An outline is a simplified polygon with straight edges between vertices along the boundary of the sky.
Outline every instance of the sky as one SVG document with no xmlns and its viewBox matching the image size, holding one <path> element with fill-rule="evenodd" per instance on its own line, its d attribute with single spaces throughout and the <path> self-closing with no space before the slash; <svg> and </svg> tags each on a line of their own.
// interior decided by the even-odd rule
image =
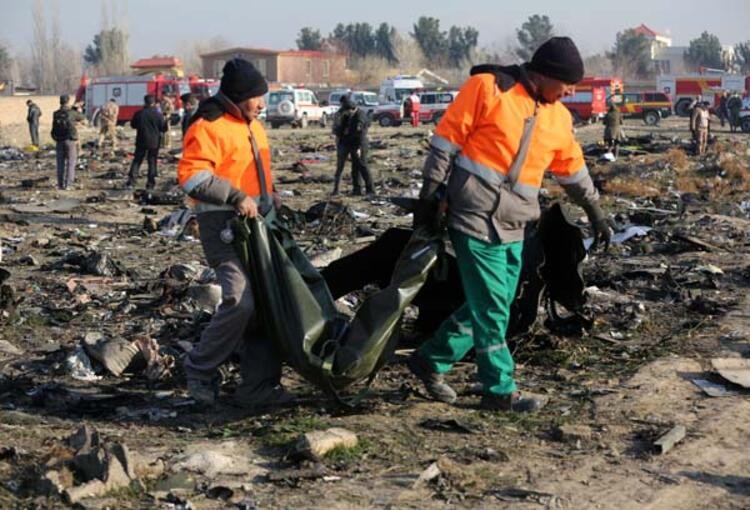
<svg viewBox="0 0 750 510">
<path fill-rule="evenodd" d="M 82 50 L 102 27 L 103 7 L 111 15 L 113 10 L 130 32 L 130 55 L 132 60 L 157 54 L 178 54 L 191 44 L 220 36 L 234 45 L 278 49 L 293 49 L 298 31 L 303 25 L 318 28 L 325 37 L 338 22 L 387 22 L 406 34 L 420 16 L 438 17 L 444 30 L 452 25 L 475 27 L 479 32 L 479 46 L 502 49 L 515 42 L 515 30 L 532 14 L 545 14 L 549 16 L 558 34 L 572 36 L 585 56 L 612 48 L 617 32 L 643 23 L 660 33 L 671 34 L 674 46 L 685 46 L 704 31 L 717 35 L 723 44 L 732 44 L 750 39 L 750 0 L 525 0 L 463 0 L 459 1 L 423 0 L 372 0 L 368 1 L 336 0 L 301 1 L 211 0 L 1 0 L 0 42 L 10 46 L 12 53 L 28 53 L 33 34 L 31 10 L 35 1 L 41 1 L 50 7 L 49 12 L 59 9 L 62 36 L 65 41 Z"/>
</svg>

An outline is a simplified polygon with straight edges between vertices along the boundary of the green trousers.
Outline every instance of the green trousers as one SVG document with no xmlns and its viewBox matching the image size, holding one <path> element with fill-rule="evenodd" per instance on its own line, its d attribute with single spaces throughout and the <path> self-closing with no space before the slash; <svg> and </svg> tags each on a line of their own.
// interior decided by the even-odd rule
<svg viewBox="0 0 750 510">
<path fill-rule="evenodd" d="M 485 242 L 451 229 L 450 236 L 455 250 L 466 301 L 460 308 L 439 327 L 434 336 L 419 348 L 419 353 L 437 373 L 444 373 L 450 370 L 454 364 L 462 359 L 471 348 L 475 347 L 479 378 L 485 393 L 501 395 L 511 393 L 517 389 L 513 378 L 514 362 L 505 340 L 511 305 L 514 299 L 522 264 L 522 242 L 502 244 Z"/>
</svg>

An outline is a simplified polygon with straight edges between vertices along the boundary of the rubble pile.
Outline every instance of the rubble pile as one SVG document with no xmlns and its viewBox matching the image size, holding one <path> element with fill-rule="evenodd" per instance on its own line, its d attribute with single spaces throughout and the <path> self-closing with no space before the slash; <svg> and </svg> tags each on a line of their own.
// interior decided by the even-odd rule
<svg viewBox="0 0 750 510">
<path fill-rule="evenodd" d="M 412 338 L 383 370 L 358 408 L 343 411 L 287 369 L 284 382 L 300 395 L 301 405 L 274 415 L 248 416 L 225 402 L 209 413 L 194 404 L 185 391 L 181 360 L 197 340 L 221 300 L 221 288 L 203 258 L 196 222 L 174 180 L 176 159 L 168 154 L 161 158 L 156 190 L 123 190 L 129 151 L 104 159 L 84 148 L 77 188 L 64 194 L 54 189 L 54 155 L 45 149 L 33 154 L 7 147 L 0 149 L 0 250 L 0 479 L 0 506 L 29 506 L 49 501 L 88 508 L 103 507 L 124 498 L 134 507 L 192 508 L 304 506 L 311 501 L 365 501 L 364 506 L 419 505 L 429 500 L 491 507 L 501 502 L 558 502 L 559 485 L 524 474 L 556 468 L 560 474 L 571 468 L 566 459 L 588 456 L 611 471 L 621 464 L 638 473 L 647 454 L 675 455 L 706 433 L 693 433 L 716 399 L 746 398 L 744 365 L 718 352 L 733 345 L 741 357 L 750 355 L 749 333 L 739 321 L 747 311 L 746 289 L 750 283 L 750 137 L 718 133 L 705 158 L 694 157 L 686 129 L 676 122 L 642 135 L 634 124 L 616 159 L 603 157 L 599 125 L 579 129 L 578 136 L 615 233 L 609 252 L 591 252 L 583 265 L 586 301 L 580 320 L 565 322 L 565 309 L 544 310 L 530 332 L 512 342 L 523 388 L 550 398 L 549 410 L 525 422 L 472 410 L 476 389 L 471 364 L 460 364 L 450 376 L 467 405 L 454 407 L 425 402 L 402 362 L 419 339 Z M 269 130 L 277 185 L 285 204 L 280 212 L 301 247 L 319 268 L 367 245 L 392 227 L 409 227 L 412 217 L 394 198 L 417 196 L 429 130 L 404 127 L 371 130 L 370 158 L 377 196 L 352 197 L 348 167 L 340 196 L 330 197 L 336 152 L 327 130 Z M 331 433 L 341 440 L 301 461 L 294 458 L 295 443 Z M 650 484 L 695 483 L 687 474 L 650 466 Z M 336 304 L 350 313 L 363 301 L 360 292 L 341 297 Z M 544 181 L 543 206 L 563 195 L 552 179 Z M 222 373 L 225 390 L 236 388 L 239 378 L 235 362 Z M 658 372 L 660 364 L 677 358 L 686 369 Z M 585 215 L 568 203 L 567 209 L 588 235 Z M 666 378 L 680 372 L 687 385 L 661 386 Z M 403 327 L 405 335 L 420 310 L 411 309 Z M 638 391 L 659 399 L 651 405 Z"/>
</svg>

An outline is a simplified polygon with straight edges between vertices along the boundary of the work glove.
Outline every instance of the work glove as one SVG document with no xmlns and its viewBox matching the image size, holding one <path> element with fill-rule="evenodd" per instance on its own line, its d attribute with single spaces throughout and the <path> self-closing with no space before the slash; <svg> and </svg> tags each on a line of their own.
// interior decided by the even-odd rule
<svg viewBox="0 0 750 510">
<path fill-rule="evenodd" d="M 608 250 L 612 234 L 607 218 L 602 210 L 597 203 L 591 203 L 584 207 L 586 213 L 592 228 L 593 234 L 593 242 L 591 246 L 591 251 L 595 251 L 601 242 L 604 246 L 604 251 Z"/>
</svg>

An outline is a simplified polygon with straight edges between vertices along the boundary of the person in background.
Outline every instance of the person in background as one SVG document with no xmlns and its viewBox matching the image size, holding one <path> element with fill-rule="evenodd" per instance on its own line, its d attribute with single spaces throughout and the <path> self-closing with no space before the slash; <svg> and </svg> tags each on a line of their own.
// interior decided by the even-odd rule
<svg viewBox="0 0 750 510">
<path fill-rule="evenodd" d="M 66 190 L 72 187 L 75 181 L 75 173 L 78 151 L 77 147 L 78 135 L 76 124 L 85 120 L 85 116 L 80 112 L 73 109 L 69 106 L 69 95 L 60 95 L 60 108 L 53 113 L 51 136 L 56 143 L 57 182 L 59 190 Z"/>
<path fill-rule="evenodd" d="M 364 181 L 367 195 L 374 193 L 372 179 L 367 164 L 368 134 L 369 121 L 365 112 L 355 104 L 350 95 L 347 94 L 341 98 L 341 105 L 334 122 L 333 131 L 336 139 L 337 153 L 337 159 L 333 196 L 338 194 L 343 171 L 347 158 L 351 156 L 352 166 L 352 195 L 362 195 L 360 176 Z"/>
<path fill-rule="evenodd" d="M 419 127 L 419 118 L 421 106 L 420 98 L 416 90 L 413 90 L 407 100 L 410 107 L 411 123 L 413 127 Z"/>
<path fill-rule="evenodd" d="M 148 167 L 147 183 L 146 188 L 152 190 L 155 186 L 155 181 L 157 174 L 157 160 L 162 134 L 167 130 L 165 119 L 157 109 L 154 96 L 149 94 L 144 97 L 144 108 L 135 113 L 130 126 L 136 130 L 135 154 L 132 161 L 126 186 L 133 187 L 136 182 L 142 161 L 146 156 Z"/>
<path fill-rule="evenodd" d="M 38 105 L 30 99 L 25 102 L 28 108 L 27 113 L 27 122 L 29 126 L 29 130 L 31 139 L 31 145 L 38 149 L 39 145 L 39 119 L 42 114 L 41 110 Z"/>
<path fill-rule="evenodd" d="M 162 146 L 167 150 L 171 150 L 171 117 L 175 110 L 173 101 L 170 97 L 165 95 L 162 99 L 160 105 L 162 115 L 165 121 L 166 127 L 162 134 L 163 140 Z"/>
<path fill-rule="evenodd" d="M 181 120 L 181 125 L 182 137 L 184 138 L 190 122 L 190 120 L 197 109 L 198 105 L 197 99 L 190 93 L 186 93 L 181 96 L 181 100 L 183 104 L 184 112 L 183 116 Z"/>
<path fill-rule="evenodd" d="M 117 121 L 119 114 L 119 106 L 118 106 L 115 98 L 111 98 L 101 109 L 99 120 L 100 124 L 100 130 L 97 142 L 97 147 L 99 150 L 103 150 L 105 141 L 109 140 L 111 144 L 111 152 L 113 155 L 117 148 L 117 140 L 116 131 Z"/>
<path fill-rule="evenodd" d="M 620 140 L 622 135 L 622 115 L 617 106 L 613 103 L 611 103 L 607 113 L 604 118 L 604 123 L 605 127 L 604 132 L 604 141 L 607 146 L 609 151 L 613 153 L 616 159 L 618 157 Z"/>
</svg>

